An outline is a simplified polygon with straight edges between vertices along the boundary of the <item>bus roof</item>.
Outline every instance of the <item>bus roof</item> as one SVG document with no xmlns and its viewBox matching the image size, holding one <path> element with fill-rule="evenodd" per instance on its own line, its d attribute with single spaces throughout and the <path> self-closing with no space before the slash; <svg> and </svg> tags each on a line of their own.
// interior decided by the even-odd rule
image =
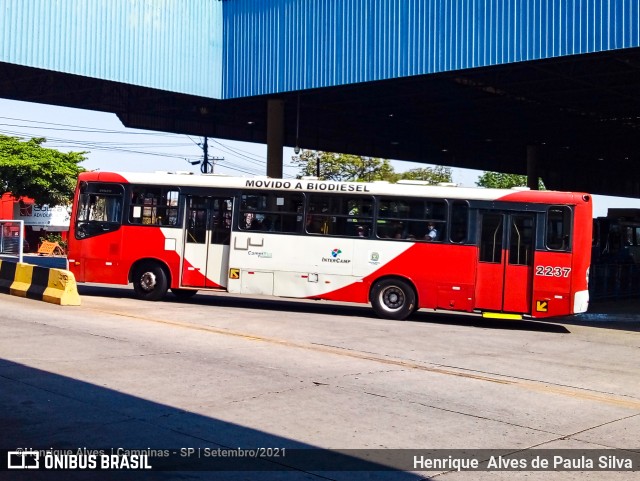
<svg viewBox="0 0 640 481">
<path fill-rule="evenodd" d="M 96 171 L 80 173 L 79 181 L 111 182 L 136 184 L 187 187 L 212 187 L 234 189 L 278 190 L 338 194 L 361 194 L 418 197 L 481 200 L 500 200 L 516 202 L 572 204 L 590 202 L 591 195 L 580 192 L 563 192 L 546 190 L 538 191 L 518 187 L 513 189 L 492 189 L 476 187 L 455 187 L 451 185 L 425 185 L 421 183 L 403 182 L 398 184 L 379 182 L 344 182 L 309 179 L 277 179 L 265 177 L 239 177 L 215 175 L 197 175 L 182 173 L 158 172 L 107 172 Z"/>
</svg>

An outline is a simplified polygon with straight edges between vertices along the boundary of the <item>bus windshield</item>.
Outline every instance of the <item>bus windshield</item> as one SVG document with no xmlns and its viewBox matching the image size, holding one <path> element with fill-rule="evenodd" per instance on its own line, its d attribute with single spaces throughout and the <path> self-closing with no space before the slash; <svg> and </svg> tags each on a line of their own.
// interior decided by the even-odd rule
<svg viewBox="0 0 640 481">
<path fill-rule="evenodd" d="M 75 228 L 77 238 L 83 238 L 113 231 L 119 228 L 121 221 L 124 190 L 121 186 L 115 185 L 110 185 L 106 188 L 100 189 L 100 185 L 93 185 L 91 191 L 98 191 L 92 192 L 87 191 L 81 194 L 78 199 L 78 213 Z"/>
</svg>

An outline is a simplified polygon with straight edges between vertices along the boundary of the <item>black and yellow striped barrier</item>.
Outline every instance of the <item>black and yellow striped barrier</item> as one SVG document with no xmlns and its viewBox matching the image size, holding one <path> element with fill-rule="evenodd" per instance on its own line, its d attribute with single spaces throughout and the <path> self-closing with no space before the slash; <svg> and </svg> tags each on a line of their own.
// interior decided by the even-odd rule
<svg viewBox="0 0 640 481">
<path fill-rule="evenodd" d="M 78 293 L 75 278 L 70 271 L 61 269 L 36 266 L 31 264 L 11 262 L 0 260 L 0 293 L 9 294 L 52 303 L 60 305 L 80 305 L 80 297 Z"/>
</svg>

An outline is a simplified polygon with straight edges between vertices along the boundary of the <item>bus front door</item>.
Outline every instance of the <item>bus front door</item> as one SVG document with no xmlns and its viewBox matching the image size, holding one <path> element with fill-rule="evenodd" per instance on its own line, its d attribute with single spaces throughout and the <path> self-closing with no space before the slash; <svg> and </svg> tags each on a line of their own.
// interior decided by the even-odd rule
<svg viewBox="0 0 640 481">
<path fill-rule="evenodd" d="M 216 197 L 188 196 L 186 200 L 186 214 L 185 233 L 182 263 L 182 274 L 181 285 L 185 287 L 220 288 L 226 286 L 231 228 L 232 206 L 232 199 L 228 197 Z"/>
<path fill-rule="evenodd" d="M 535 242 L 535 214 L 527 212 L 512 212 L 508 213 L 484 212 L 480 214 L 480 246 L 476 279 L 475 306 L 481 310 L 526 314 L 531 313 L 531 297 L 533 274 L 533 261 Z"/>
</svg>

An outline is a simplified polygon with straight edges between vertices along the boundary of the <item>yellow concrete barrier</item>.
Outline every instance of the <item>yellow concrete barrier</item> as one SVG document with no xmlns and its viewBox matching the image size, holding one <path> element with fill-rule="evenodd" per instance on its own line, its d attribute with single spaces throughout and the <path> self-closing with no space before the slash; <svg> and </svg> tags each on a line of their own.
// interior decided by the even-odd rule
<svg viewBox="0 0 640 481">
<path fill-rule="evenodd" d="M 24 263 L 17 263 L 6 261 L 0 261 L 0 292 L 8 293 L 12 295 L 34 299 L 61 305 L 80 305 L 81 301 L 77 289 L 75 278 L 70 271 L 62 269 L 42 267 Z"/>
</svg>

